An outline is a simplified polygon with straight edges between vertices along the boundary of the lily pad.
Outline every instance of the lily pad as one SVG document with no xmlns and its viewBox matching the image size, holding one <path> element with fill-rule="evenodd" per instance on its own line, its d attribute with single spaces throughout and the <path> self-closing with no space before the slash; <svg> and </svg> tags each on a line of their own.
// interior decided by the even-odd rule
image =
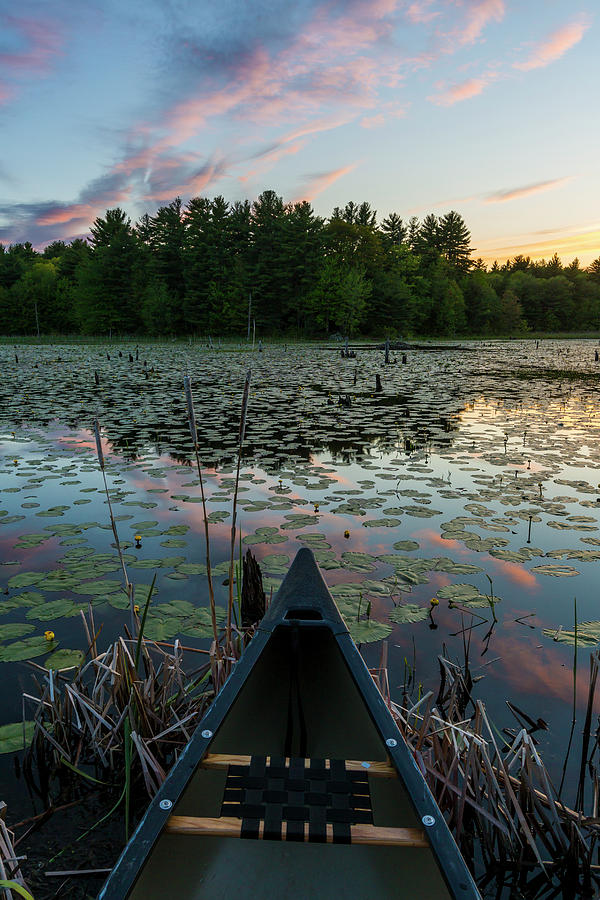
<svg viewBox="0 0 600 900">
<path fill-rule="evenodd" d="M 578 570 L 570 566 L 563 566 L 547 564 L 532 567 L 531 571 L 541 575 L 547 575 L 557 577 L 572 577 L 580 574 Z"/>
<path fill-rule="evenodd" d="M 346 621 L 346 624 L 355 644 L 375 642 L 384 639 L 390 635 L 393 629 L 390 626 L 372 619 L 365 619 L 360 621 Z"/>
<path fill-rule="evenodd" d="M 44 667 L 47 669 L 61 670 L 73 668 L 80 666 L 84 659 L 84 654 L 81 650 L 64 648 L 56 651 L 47 658 L 44 663 Z"/>
<path fill-rule="evenodd" d="M 429 610 L 425 607 L 418 606 L 417 604 L 407 603 L 396 606 L 389 614 L 389 619 L 396 624 L 411 624 L 425 620 L 429 614 Z"/>
<path fill-rule="evenodd" d="M 446 586 L 437 590 L 437 597 L 440 599 L 446 599 L 453 603 L 457 603 L 474 607 L 487 607 L 491 604 L 488 595 L 482 594 L 476 586 L 462 583 Z M 494 596 L 494 603 L 499 602 L 501 598 Z"/>
<path fill-rule="evenodd" d="M 17 589 L 33 585 L 40 581 L 44 578 L 44 573 L 36 572 L 25 572 L 12 576 L 8 581 L 8 587 L 11 589 Z"/>
<path fill-rule="evenodd" d="M 176 573 L 187 575 L 207 575 L 207 566 L 203 563 L 182 563 L 176 566 Z"/>
<path fill-rule="evenodd" d="M 35 630 L 34 626 L 23 623 L 8 623 L 10 624 L 0 625 L 0 642 L 13 639 L 18 638 L 30 633 Z"/>
<path fill-rule="evenodd" d="M 578 625 L 577 632 L 568 630 L 556 629 L 544 629 L 542 634 L 546 637 L 551 638 L 556 642 L 574 645 L 577 640 L 577 646 L 585 646 L 589 647 L 597 645 L 600 641 L 600 621 L 592 621 L 590 622 L 583 622 Z"/>
<path fill-rule="evenodd" d="M 252 545 L 263 543 L 270 544 L 285 542 L 287 538 L 279 533 L 278 528 L 267 526 L 257 528 L 253 534 L 247 535 L 242 538 L 243 544 Z"/>
<path fill-rule="evenodd" d="M 56 599 L 42 604 L 34 606 L 27 610 L 26 618 L 41 621 L 52 621 L 56 619 L 67 617 L 78 613 L 81 607 L 77 606 L 73 601 L 67 598 Z"/>
<path fill-rule="evenodd" d="M 0 727 L 0 754 L 18 752 L 28 747 L 32 740 L 35 729 L 35 721 L 15 722 Z"/>
<path fill-rule="evenodd" d="M 48 641 L 43 635 L 26 638 L 21 641 L 14 642 L 0 647 L 0 662 L 10 662 L 24 660 L 34 658 L 43 655 L 56 649 L 58 645 L 56 641 Z"/>
</svg>

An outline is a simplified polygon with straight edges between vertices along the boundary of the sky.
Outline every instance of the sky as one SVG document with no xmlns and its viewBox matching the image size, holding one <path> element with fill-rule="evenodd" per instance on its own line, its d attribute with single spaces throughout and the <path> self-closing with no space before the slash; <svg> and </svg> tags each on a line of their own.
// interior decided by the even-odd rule
<svg viewBox="0 0 600 900">
<path fill-rule="evenodd" d="M 317 214 L 328 218 L 335 206 L 368 200 L 380 220 L 394 211 L 404 219 L 458 210 L 471 232 L 474 257 L 503 261 L 519 253 L 548 258 L 556 251 L 566 265 L 577 256 L 584 267 L 600 256 L 600 117 L 598 113 L 600 8 L 597 0 L 185 0 L 21 0 L 19 5 L 0 0 L 0 243 L 30 240 L 39 250 L 52 240 L 85 236 L 96 217 L 119 205 L 134 221 L 176 198 L 223 195 L 229 201 L 255 198 L 265 189 L 275 190 L 286 202 L 311 201 Z"/>
</svg>

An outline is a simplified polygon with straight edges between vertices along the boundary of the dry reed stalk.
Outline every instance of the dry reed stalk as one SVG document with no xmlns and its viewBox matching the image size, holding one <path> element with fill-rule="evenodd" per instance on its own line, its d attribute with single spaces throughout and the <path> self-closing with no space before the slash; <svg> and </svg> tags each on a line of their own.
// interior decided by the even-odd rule
<svg viewBox="0 0 600 900">
<path fill-rule="evenodd" d="M 221 656 L 216 618 L 216 609 L 211 567 L 209 529 L 203 476 L 199 453 L 197 428 L 190 376 L 184 376 L 184 389 L 188 414 L 188 420 L 194 451 L 199 479 L 202 505 L 205 539 L 208 588 L 215 653 L 217 662 L 220 662 Z"/>
<path fill-rule="evenodd" d="M 7 807 L 3 800 L 0 804 L 0 880 L 11 881 L 27 889 L 19 864 L 21 860 L 27 858 L 17 856 L 14 847 L 14 835 L 12 831 L 8 829 L 5 823 L 5 819 Z M 13 892 L 9 887 L 1 889 L 6 900 L 17 900 L 17 892 Z"/>
<path fill-rule="evenodd" d="M 93 429 L 95 438 L 98 460 L 102 474 L 109 512 L 111 526 L 117 551 L 121 565 L 126 592 L 129 600 L 131 619 L 131 626 L 133 631 L 135 624 L 134 597 L 134 588 L 128 577 L 126 566 L 118 534 L 115 518 L 114 517 L 106 475 L 104 455 L 101 440 L 100 429 L 98 420 L 96 417 L 93 421 Z M 92 622 L 92 634 L 94 633 L 93 624 Z"/>
<path fill-rule="evenodd" d="M 234 598 L 233 597 L 233 582 L 235 549 L 236 529 L 237 501 L 239 489 L 239 482 L 243 443 L 245 434 L 251 374 L 250 368 L 246 375 L 243 392 L 238 437 L 237 464 L 232 509 L 229 575 L 229 592 L 227 618 L 226 647 L 231 647 L 231 621 Z"/>
<path fill-rule="evenodd" d="M 530 872 L 539 890 L 560 890 L 567 884 L 571 896 L 592 897 L 600 886 L 600 868 L 596 864 L 595 856 L 600 840 L 600 821 L 596 816 L 598 809 L 598 778 L 590 762 L 585 762 L 592 775 L 592 815 L 586 816 L 582 806 L 572 809 L 565 806 L 550 779 L 532 738 L 525 727 L 520 730 L 510 744 L 501 749 L 496 742 L 494 730 L 480 701 L 475 702 L 472 716 L 465 719 L 464 708 L 472 700 L 464 693 L 469 682 L 460 666 L 440 657 L 440 688 L 437 699 L 443 712 L 432 706 L 428 694 L 414 703 L 406 694 L 401 705 L 386 701 L 405 739 L 411 748 L 465 856 L 473 863 L 476 846 L 491 878 L 494 872 L 502 879 L 508 871 L 525 884 Z M 595 653 L 591 668 L 588 712 L 592 708 L 597 677 L 598 661 Z M 376 685 L 383 682 L 379 668 L 374 672 Z M 551 878 L 559 880 L 561 887 L 549 887 Z M 586 718 L 588 736 L 591 731 L 591 712 Z M 600 750 L 599 734 L 591 754 Z M 587 747 L 582 757 L 587 760 Z"/>
</svg>

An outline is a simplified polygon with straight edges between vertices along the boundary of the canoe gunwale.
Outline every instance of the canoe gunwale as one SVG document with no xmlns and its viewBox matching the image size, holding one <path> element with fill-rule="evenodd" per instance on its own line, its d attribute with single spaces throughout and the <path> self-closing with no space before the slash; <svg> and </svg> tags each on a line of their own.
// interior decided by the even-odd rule
<svg viewBox="0 0 600 900">
<path fill-rule="evenodd" d="M 164 831 L 176 803 L 207 754 L 213 739 L 266 647 L 279 629 L 323 629 L 331 632 L 350 675 L 382 740 L 390 760 L 401 778 L 418 817 L 425 827 L 425 832 L 451 896 L 457 900 L 481 900 L 481 896 L 440 810 L 369 671 L 346 627 L 319 571 L 312 551 L 303 547 L 298 553 L 271 606 L 246 649 L 145 813 L 98 896 L 98 900 L 124 900 L 132 889 L 152 849 Z M 163 801 L 171 801 L 166 809 L 160 807 Z"/>
</svg>

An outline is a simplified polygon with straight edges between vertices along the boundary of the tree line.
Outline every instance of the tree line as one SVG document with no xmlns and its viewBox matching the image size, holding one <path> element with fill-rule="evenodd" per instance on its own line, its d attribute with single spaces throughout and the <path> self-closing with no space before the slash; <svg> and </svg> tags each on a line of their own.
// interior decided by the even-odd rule
<svg viewBox="0 0 600 900">
<path fill-rule="evenodd" d="M 89 240 L 53 241 L 39 254 L 29 242 L 0 247 L 0 334 L 164 335 L 245 335 L 250 325 L 262 336 L 278 333 L 304 338 L 334 333 L 400 336 L 517 335 L 530 331 L 582 331 L 600 329 L 600 257 L 584 270 L 576 259 L 565 268 L 556 254 L 549 261 L 520 256 L 488 269 L 480 259 L 473 259 L 470 231 L 457 211 L 406 220 L 394 212 L 379 222 L 368 201 L 335 208 L 328 220 L 316 215 L 309 202 L 287 204 L 271 189 L 253 201 L 228 202 L 223 198 L 194 197 L 185 206 L 179 197 L 133 224 L 121 208 L 110 209 L 91 226 Z"/>
</svg>

